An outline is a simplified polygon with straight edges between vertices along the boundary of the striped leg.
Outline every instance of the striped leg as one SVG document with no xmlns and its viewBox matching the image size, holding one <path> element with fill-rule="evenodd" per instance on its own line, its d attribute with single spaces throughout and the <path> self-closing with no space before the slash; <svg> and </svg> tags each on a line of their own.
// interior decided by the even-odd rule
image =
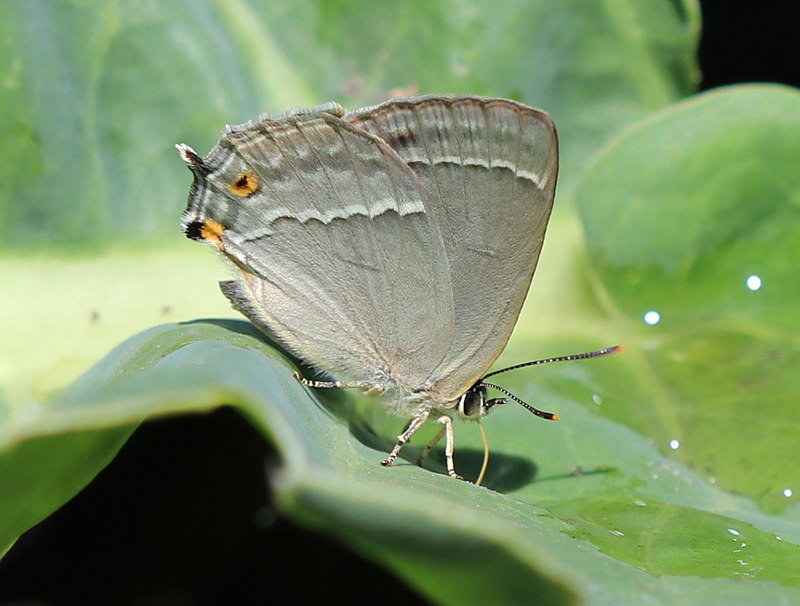
<svg viewBox="0 0 800 606">
<path fill-rule="evenodd" d="M 443 426 L 441 429 L 421 453 L 417 461 L 417 465 L 421 466 L 424 459 L 430 452 L 438 443 L 444 435 L 447 428 Z"/>
<path fill-rule="evenodd" d="M 454 434 L 452 424 L 452 420 L 449 416 L 443 415 L 436 421 L 444 425 L 446 439 L 445 448 L 446 463 L 449 476 L 456 479 L 464 480 L 464 478 L 456 473 L 454 467 L 453 453 L 454 451 Z"/>
<path fill-rule="evenodd" d="M 294 378 L 304 385 L 315 388 L 352 388 L 375 389 L 375 384 L 367 381 L 354 381 L 350 382 L 332 381 L 318 381 L 306 379 L 299 373 L 295 373 Z"/>
<path fill-rule="evenodd" d="M 392 464 L 398 455 L 401 449 L 423 424 L 428 418 L 430 414 L 430 410 L 423 410 L 412 419 L 402 434 L 398 436 L 398 442 L 392 450 L 387 458 L 381 462 L 381 465 L 388 466 Z"/>
</svg>

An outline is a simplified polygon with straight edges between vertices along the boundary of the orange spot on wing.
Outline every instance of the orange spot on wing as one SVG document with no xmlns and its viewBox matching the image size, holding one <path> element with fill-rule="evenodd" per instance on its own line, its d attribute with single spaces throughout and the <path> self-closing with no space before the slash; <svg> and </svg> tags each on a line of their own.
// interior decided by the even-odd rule
<svg viewBox="0 0 800 606">
<path fill-rule="evenodd" d="M 246 197 L 256 192 L 259 186 L 258 181 L 254 174 L 250 171 L 245 171 L 236 177 L 234 181 L 229 184 L 229 189 L 236 195 L 242 197 Z"/>
<path fill-rule="evenodd" d="M 214 220 L 207 220 L 201 228 L 200 233 L 201 237 L 217 246 L 220 250 L 224 250 L 224 246 L 221 237 L 225 229 L 225 227 L 220 223 Z"/>
</svg>

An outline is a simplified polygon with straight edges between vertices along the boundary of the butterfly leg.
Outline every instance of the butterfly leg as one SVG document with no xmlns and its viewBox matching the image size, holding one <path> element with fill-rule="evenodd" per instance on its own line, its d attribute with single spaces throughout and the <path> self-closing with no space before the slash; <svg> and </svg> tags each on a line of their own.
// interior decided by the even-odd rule
<svg viewBox="0 0 800 606">
<path fill-rule="evenodd" d="M 332 381 L 319 381 L 307 379 L 298 372 L 294 373 L 294 378 L 304 385 L 309 387 L 318 388 L 362 388 L 367 389 L 374 388 L 374 383 L 367 381 L 354 381 L 350 382 Z"/>
<path fill-rule="evenodd" d="M 430 452 L 438 443 L 445 434 L 446 428 L 444 425 L 441 429 L 421 453 L 417 461 L 417 465 L 421 466 L 424 459 Z"/>
<path fill-rule="evenodd" d="M 456 473 L 454 467 L 453 452 L 454 454 L 454 433 L 452 424 L 452 420 L 449 416 L 443 415 L 436 421 L 443 424 L 446 438 L 445 447 L 445 452 L 448 475 L 453 478 L 463 480 L 465 479 Z"/>
<path fill-rule="evenodd" d="M 430 410 L 424 410 L 413 417 L 402 434 L 397 437 L 398 441 L 386 459 L 381 462 L 381 465 L 388 466 L 392 464 L 405 444 L 424 423 L 428 418 L 430 414 Z"/>
</svg>

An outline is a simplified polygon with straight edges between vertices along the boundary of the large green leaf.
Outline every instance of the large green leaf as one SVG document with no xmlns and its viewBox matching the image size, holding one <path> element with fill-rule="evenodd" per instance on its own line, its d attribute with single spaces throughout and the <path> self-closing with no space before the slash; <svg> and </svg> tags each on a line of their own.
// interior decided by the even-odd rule
<svg viewBox="0 0 800 606">
<path fill-rule="evenodd" d="M 378 465 L 402 425 L 367 395 L 303 389 L 292 377 L 295 366 L 244 322 L 206 321 L 153 328 L 124 343 L 52 403 L 11 409 L 1 426 L 2 471 L 39 468 L 40 482 L 21 482 L 21 472 L 0 478 L 0 485 L 13 485 L 0 507 L 17 512 L 36 502 L 26 520 L 3 528 L 6 543 L 48 503 L 57 502 L 45 486 L 65 471 L 52 460 L 50 440 L 80 440 L 88 454 L 72 467 L 88 478 L 104 460 L 90 449 L 104 441 L 110 453 L 129 428 L 148 416 L 234 404 L 275 443 L 283 459 L 270 478 L 282 513 L 337 537 L 386 565 L 439 603 L 764 604 L 800 601 L 800 507 L 785 489 L 797 489 L 796 446 L 800 431 L 795 405 L 797 333 L 789 308 L 795 299 L 800 185 L 797 175 L 800 95 L 792 89 L 754 85 L 709 93 L 665 110 L 619 136 L 592 165 L 576 193 L 586 235 L 586 256 L 570 219 L 556 219 L 531 296 L 503 362 L 513 363 L 540 353 L 559 354 L 625 341 L 629 349 L 612 357 L 513 373 L 503 383 L 520 396 L 560 415 L 560 423 L 547 423 L 510 404 L 484 421 L 494 451 L 484 488 L 452 480 L 442 473 L 441 452 L 423 470 L 411 464 L 421 445 L 412 444 L 393 468 Z M 480 464 L 480 439 L 473 426 L 458 425 L 456 462 L 461 472 L 474 479 Z M 748 291 L 744 280 L 755 273 L 764 281 L 760 291 Z M 651 327 L 641 317 L 652 308 L 663 320 Z"/>
<path fill-rule="evenodd" d="M 625 402 L 613 415 L 663 445 L 676 438 L 682 444 L 674 456 L 726 489 L 753 498 L 766 510 L 777 514 L 798 500 L 784 497 L 784 489 L 796 490 L 800 484 L 800 411 L 795 400 L 800 387 L 800 320 L 797 313 L 800 290 L 797 260 L 800 256 L 800 153 L 800 95 L 793 89 L 761 86 L 718 90 L 680 104 L 637 126 L 606 149 L 582 183 L 578 197 L 596 282 L 607 310 L 626 324 L 634 324 L 642 346 L 639 379 L 625 389 Z M 660 313 L 661 323 L 648 328 L 640 320 L 649 309 Z M 756 291 L 748 287 L 750 276 L 759 278 Z"/>
<path fill-rule="evenodd" d="M 587 156 L 617 129 L 692 91 L 696 80 L 695 51 L 700 28 L 696 0 L 607 3 L 599 0 L 560 2 L 417 0 L 413 2 L 308 0 L 270 2 L 262 0 L 166 1 L 119 0 L 79 2 L 71 0 L 11 0 L 0 5 L 0 200 L 0 241 L 4 250 L 58 245 L 82 250 L 123 237 L 136 239 L 172 234 L 186 194 L 188 173 L 177 159 L 173 145 L 184 140 L 202 152 L 210 148 L 223 124 L 254 119 L 257 115 L 336 99 L 352 109 L 385 99 L 392 91 L 465 93 L 512 97 L 552 111 L 562 131 L 565 186 Z"/>
<path fill-rule="evenodd" d="M 792 304 L 797 300 L 798 93 L 789 89 L 754 87 L 709 93 L 654 115 L 621 134 L 619 130 L 691 91 L 699 20 L 695 2 L 259 2 L 13 1 L 0 5 L 0 202 L 5 258 L 0 259 L 5 353 L 0 363 L 0 552 L 92 479 L 144 417 L 235 404 L 279 448 L 284 464 L 271 477 L 282 512 L 368 553 L 440 603 L 768 603 L 800 601 L 795 560 L 800 533 L 797 477 L 797 321 Z M 171 146 L 182 140 L 205 152 L 222 124 L 335 98 L 351 108 L 380 100 L 393 90 L 507 95 L 550 110 L 559 124 L 564 162 L 558 208 L 575 192 L 585 232 L 564 212 L 554 218 L 528 305 L 503 361 L 510 363 L 626 342 L 629 350 L 612 358 L 520 371 L 503 379 L 517 394 L 563 418 L 554 425 L 509 404 L 484 422 L 493 451 L 485 489 L 444 477 L 440 452 L 422 470 L 410 464 L 420 447 L 415 443 L 393 469 L 378 466 L 402 425 L 366 395 L 310 392 L 295 384 L 292 364 L 244 323 L 211 321 L 155 327 L 123 344 L 64 392 L 64 387 L 121 339 L 156 323 L 225 315 L 227 306 L 213 283 L 226 275 L 202 248 L 181 240 L 176 225 L 190 179 Z M 480 466 L 481 442 L 474 426 L 457 426 L 458 469 L 474 479 Z M 615 133 L 617 137 L 578 181 L 585 160 Z M 662 323 L 648 327 L 641 316 L 657 309 Z M 764 285 L 749 292 L 744 280 L 757 273 Z M 158 244 L 166 233 L 177 243 Z"/>
</svg>

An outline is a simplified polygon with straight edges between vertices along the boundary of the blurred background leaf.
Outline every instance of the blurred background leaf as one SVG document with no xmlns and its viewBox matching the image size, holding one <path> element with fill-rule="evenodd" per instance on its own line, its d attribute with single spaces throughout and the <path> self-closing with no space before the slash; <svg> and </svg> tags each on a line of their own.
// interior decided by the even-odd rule
<svg viewBox="0 0 800 606">
<path fill-rule="evenodd" d="M 118 0 L 110 2 L 12 1 L 2 7 L 4 50 L 0 62 L 3 150 L 1 246 L 12 250 L 57 245 L 78 250 L 129 238 L 174 236 L 175 220 L 186 194 L 187 171 L 176 159 L 173 143 L 186 141 L 201 151 L 211 148 L 223 124 L 245 122 L 263 112 L 280 113 L 292 106 L 308 106 L 335 99 L 352 109 L 380 101 L 394 93 L 450 92 L 510 97 L 547 109 L 555 117 L 563 135 L 564 186 L 586 159 L 615 130 L 693 91 L 698 79 L 695 55 L 699 32 L 699 12 L 695 3 L 658 0 L 627 4 L 573 1 L 564 3 L 424 0 L 411 2 L 312 0 L 289 2 L 219 0 L 214 2 Z"/>
</svg>

